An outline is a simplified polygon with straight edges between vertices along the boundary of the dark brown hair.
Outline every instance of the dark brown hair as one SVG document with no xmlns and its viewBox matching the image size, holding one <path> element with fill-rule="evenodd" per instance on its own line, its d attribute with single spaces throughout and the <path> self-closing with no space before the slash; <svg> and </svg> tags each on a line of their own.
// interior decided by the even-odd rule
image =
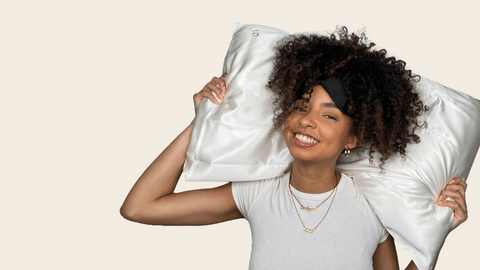
<svg viewBox="0 0 480 270">
<path fill-rule="evenodd" d="M 305 93 L 311 94 L 318 81 L 332 77 L 336 78 L 341 81 L 347 100 L 347 115 L 353 119 L 352 131 L 357 137 L 357 146 L 368 145 L 370 162 L 373 162 L 373 155 L 377 150 L 381 155 L 381 167 L 392 154 L 399 153 L 404 157 L 407 144 L 413 142 L 417 143 L 421 140 L 414 132 L 419 127 L 426 124 L 417 122 L 417 117 L 429 109 L 422 102 L 415 90 L 415 83 L 418 77 L 405 68 L 405 62 L 387 55 L 387 51 L 383 49 L 378 50 L 374 49 L 375 44 L 369 41 L 363 33 L 349 33 L 346 27 L 339 27 L 336 32 L 328 36 L 312 35 L 293 35 L 281 41 L 277 47 L 273 69 L 267 87 L 276 94 L 275 104 L 274 131 L 281 129 L 290 113 L 296 100 L 301 98 Z"/>
</svg>

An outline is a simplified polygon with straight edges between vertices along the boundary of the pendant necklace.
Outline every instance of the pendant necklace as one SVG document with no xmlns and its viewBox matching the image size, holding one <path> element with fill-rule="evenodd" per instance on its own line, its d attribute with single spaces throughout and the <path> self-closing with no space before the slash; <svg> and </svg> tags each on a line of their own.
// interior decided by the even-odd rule
<svg viewBox="0 0 480 270">
<path fill-rule="evenodd" d="M 291 195 L 292 195 L 299 204 L 302 207 L 299 209 L 304 210 L 306 210 L 310 212 L 315 211 L 324 203 L 331 197 L 335 190 L 335 187 L 332 191 L 329 196 L 318 205 L 314 208 L 311 208 L 307 206 L 304 206 L 293 193 L 291 189 L 291 185 L 289 183 L 289 187 Z"/>
<path fill-rule="evenodd" d="M 338 187 L 339 181 L 340 180 L 337 180 L 337 184 L 332 192 L 327 198 L 315 208 L 313 208 L 315 210 L 310 210 L 306 209 L 309 211 L 316 211 L 316 209 L 326 201 L 332 194 L 333 193 L 334 194 L 331 202 L 324 216 L 318 224 L 313 228 L 307 227 L 304 223 L 299 213 L 295 203 L 294 198 L 294 196 L 297 201 L 303 208 L 303 205 L 301 204 L 293 193 L 290 186 L 290 182 L 289 184 L 289 188 L 293 204 L 297 214 L 304 228 L 304 231 L 313 234 L 314 232 L 323 221 L 326 217 L 332 205 L 336 195 Z M 313 209 L 312 208 L 308 208 L 311 209 Z"/>
</svg>

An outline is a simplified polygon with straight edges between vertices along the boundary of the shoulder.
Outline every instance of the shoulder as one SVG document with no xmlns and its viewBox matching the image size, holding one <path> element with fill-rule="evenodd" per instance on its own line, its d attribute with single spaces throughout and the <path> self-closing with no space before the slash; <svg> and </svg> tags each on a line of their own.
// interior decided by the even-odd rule
<svg viewBox="0 0 480 270">
<path fill-rule="evenodd" d="M 342 173 L 342 179 L 345 183 L 344 189 L 344 197 L 349 205 L 349 208 L 356 213 L 353 214 L 363 216 L 368 222 L 374 226 L 376 233 L 378 237 L 378 243 L 382 242 L 388 237 L 388 233 L 380 220 L 366 198 L 362 193 L 356 184 L 354 179 Z"/>
<path fill-rule="evenodd" d="M 290 172 L 286 172 L 285 174 L 272 178 L 252 181 L 248 181 L 232 182 L 232 193 L 236 204 L 238 209 L 246 219 L 251 208 L 255 203 L 258 198 L 267 192 L 271 195 L 271 191 L 278 190 L 279 187 L 283 186 L 288 184 Z"/>
<path fill-rule="evenodd" d="M 352 203 L 357 203 L 361 200 L 362 204 L 367 202 L 366 198 L 363 195 L 360 190 L 357 186 L 352 178 L 347 175 L 342 173 L 341 181 L 339 184 L 339 188 L 342 192 L 342 195 L 352 201 Z"/>
<path fill-rule="evenodd" d="M 371 208 L 366 198 L 363 194 L 360 189 L 355 182 L 355 180 L 351 177 L 347 175 L 342 173 L 342 182 L 344 182 L 344 188 L 345 196 L 346 196 L 355 201 L 356 203 L 361 202 L 361 206 L 363 207 L 371 210 Z"/>
<path fill-rule="evenodd" d="M 354 179 L 353 179 L 347 175 L 342 174 L 342 182 L 344 182 L 344 185 L 342 189 L 342 197 L 348 202 L 345 202 L 352 205 L 350 206 L 358 211 L 361 211 L 373 217 L 375 214 L 368 201 L 356 184 Z"/>
<path fill-rule="evenodd" d="M 232 182 L 232 190 L 235 192 L 261 192 L 265 190 L 265 189 L 274 188 L 278 186 L 285 185 L 288 183 L 290 172 L 287 172 L 279 176 L 267 179 L 248 181 L 242 181 Z"/>
</svg>

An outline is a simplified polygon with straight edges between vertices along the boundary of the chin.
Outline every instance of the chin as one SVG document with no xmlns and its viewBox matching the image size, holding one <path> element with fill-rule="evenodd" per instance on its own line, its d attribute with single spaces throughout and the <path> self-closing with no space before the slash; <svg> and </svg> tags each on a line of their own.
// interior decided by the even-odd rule
<svg viewBox="0 0 480 270">
<path fill-rule="evenodd" d="M 305 148 L 299 147 L 293 143 L 293 145 L 286 144 L 291 156 L 295 159 L 299 161 L 318 163 L 333 163 L 335 164 L 339 157 L 340 153 L 327 153 L 326 149 L 321 149 L 321 145 L 317 145 L 313 147 Z"/>
<path fill-rule="evenodd" d="M 288 149 L 290 153 L 290 155 L 296 159 L 308 161 L 312 161 L 318 158 L 318 151 L 313 150 L 315 149 L 307 148 L 308 149 L 301 148 L 295 145 L 289 145 L 287 144 Z"/>
</svg>

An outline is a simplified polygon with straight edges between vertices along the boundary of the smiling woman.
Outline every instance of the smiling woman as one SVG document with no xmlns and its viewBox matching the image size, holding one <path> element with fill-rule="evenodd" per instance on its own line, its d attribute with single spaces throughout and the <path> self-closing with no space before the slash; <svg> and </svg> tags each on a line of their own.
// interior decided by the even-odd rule
<svg viewBox="0 0 480 270">
<path fill-rule="evenodd" d="M 352 119 L 343 113 L 337 106 L 329 95 L 320 84 L 313 88 L 312 94 L 304 94 L 302 98 L 296 101 L 293 109 L 286 121 L 283 132 L 286 143 L 292 156 L 304 161 L 316 162 L 317 164 L 328 165 L 330 170 L 335 166 L 338 157 L 344 149 L 351 149 L 355 147 L 357 142 L 356 136 L 352 132 Z"/>
<path fill-rule="evenodd" d="M 341 153 L 348 156 L 351 149 L 366 144 L 371 158 L 374 152 L 380 152 L 383 162 L 396 152 L 404 157 L 407 144 L 419 142 L 420 138 L 414 132 L 423 125 L 416 118 L 426 110 L 414 89 L 413 83 L 415 78 L 402 61 L 386 56 L 386 50 L 375 51 L 364 35 L 351 34 L 344 28 L 339 28 L 336 35 L 326 36 L 308 35 L 290 36 L 277 47 L 274 67 L 267 87 L 276 94 L 277 113 L 273 123 L 276 131 L 283 131 L 284 139 L 293 160 L 290 170 L 275 178 L 231 183 L 211 189 L 173 193 L 181 173 L 193 128 L 193 122 L 168 146 L 143 174 L 129 193 L 120 213 L 129 220 L 150 224 L 171 225 L 196 225 L 217 223 L 239 218 L 247 218 L 252 232 L 252 249 L 250 269 L 399 269 L 393 240 L 351 178 L 334 170 Z M 448 185 L 437 205 L 453 208 L 455 219 L 452 229 L 466 219 L 465 182 L 455 178 Z M 225 100 L 227 73 L 220 78 L 215 77 L 194 95 L 195 113 L 204 98 L 216 104 Z M 406 269 L 418 269 L 412 260 Z M 455 202 L 445 202 L 446 195 L 453 198 Z"/>
<path fill-rule="evenodd" d="M 415 90 L 414 83 L 418 78 L 405 68 L 405 62 L 394 57 L 389 57 L 386 50 L 373 50 L 375 43 L 369 42 L 364 34 L 349 33 L 345 27 L 337 29 L 337 35 L 326 36 L 308 35 L 288 36 L 277 49 L 273 70 L 267 86 L 276 94 L 277 115 L 274 120 L 275 128 L 280 130 L 291 111 L 292 104 L 299 99 L 305 101 L 309 98 L 302 95 L 312 93 L 314 86 L 321 85 L 331 97 L 333 101 L 342 112 L 353 119 L 352 130 L 358 137 L 358 146 L 370 144 L 370 158 L 376 150 L 382 154 L 382 162 L 388 159 L 392 154 L 399 153 L 404 156 L 407 144 L 413 142 L 419 142 L 420 138 L 415 133 L 415 129 L 421 126 L 416 119 L 428 108 L 424 106 Z"/>
</svg>

